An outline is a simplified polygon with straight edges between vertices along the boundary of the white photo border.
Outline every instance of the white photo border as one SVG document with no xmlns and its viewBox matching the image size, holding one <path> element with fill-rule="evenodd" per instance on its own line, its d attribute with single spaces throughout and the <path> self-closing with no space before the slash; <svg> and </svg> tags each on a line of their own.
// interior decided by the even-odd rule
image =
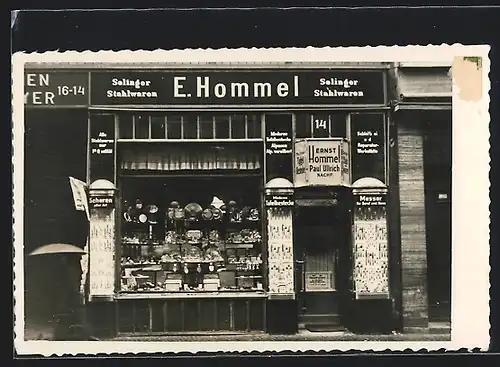
<svg viewBox="0 0 500 367">
<path fill-rule="evenodd" d="M 394 46 L 329 48 L 286 48 L 264 49 L 251 48 L 229 49 L 194 49 L 163 51 L 126 51 L 17 53 L 12 56 L 13 162 L 14 297 L 14 342 L 17 355 L 33 354 L 46 356 L 83 354 L 88 355 L 122 353 L 239 352 L 272 352 L 289 351 L 293 352 L 318 351 L 383 351 L 424 350 L 433 351 L 442 349 L 451 350 L 479 348 L 484 351 L 488 348 L 490 337 L 489 226 L 490 222 L 489 173 L 489 120 L 490 61 L 488 56 L 490 47 L 486 45 L 448 45 Z M 366 341 L 329 341 L 235 342 L 167 342 L 65 341 L 24 341 L 24 275 L 23 240 L 24 196 L 24 93 L 23 76 L 25 63 L 132 63 L 143 64 L 161 62 L 186 65 L 208 62 L 217 63 L 310 62 L 386 62 L 391 61 L 421 63 L 426 62 L 452 64 L 455 57 L 477 56 L 482 58 L 482 98 L 478 101 L 468 101 L 460 98 L 460 89 L 453 74 L 453 87 L 452 226 L 452 320 L 451 341 L 388 341 L 384 342 Z"/>
</svg>

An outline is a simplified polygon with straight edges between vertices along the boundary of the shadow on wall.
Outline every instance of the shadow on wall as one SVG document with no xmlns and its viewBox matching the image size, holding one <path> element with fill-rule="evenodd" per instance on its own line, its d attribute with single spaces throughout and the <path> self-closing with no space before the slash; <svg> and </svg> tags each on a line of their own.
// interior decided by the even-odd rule
<svg viewBox="0 0 500 367">
<path fill-rule="evenodd" d="M 84 213 L 75 211 L 69 180 L 69 175 L 85 181 L 86 171 L 87 111 L 61 109 L 47 110 L 26 110 L 25 117 L 24 222 L 25 319 L 27 324 L 38 324 L 43 330 L 56 313 L 60 312 L 62 308 L 69 307 L 74 301 L 73 289 L 79 290 L 79 279 L 75 274 L 80 272 L 79 256 L 67 260 L 64 266 L 59 255 L 45 255 L 29 257 L 29 253 L 41 246 L 52 243 L 68 243 L 83 248 L 86 240 L 88 224 Z"/>
</svg>

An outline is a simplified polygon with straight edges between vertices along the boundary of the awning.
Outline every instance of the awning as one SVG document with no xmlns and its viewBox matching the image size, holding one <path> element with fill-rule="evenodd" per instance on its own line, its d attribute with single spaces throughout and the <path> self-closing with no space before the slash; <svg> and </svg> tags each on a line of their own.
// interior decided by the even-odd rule
<svg viewBox="0 0 500 367">
<path fill-rule="evenodd" d="M 77 254 L 82 255 L 87 253 L 84 250 L 77 246 L 69 244 L 59 243 L 44 245 L 36 249 L 28 255 L 30 256 L 50 254 Z"/>
</svg>

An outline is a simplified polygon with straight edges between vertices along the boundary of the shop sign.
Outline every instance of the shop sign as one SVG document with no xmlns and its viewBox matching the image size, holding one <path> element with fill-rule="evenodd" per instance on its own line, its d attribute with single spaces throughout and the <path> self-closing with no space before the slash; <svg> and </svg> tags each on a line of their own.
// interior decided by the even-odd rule
<svg viewBox="0 0 500 367">
<path fill-rule="evenodd" d="M 107 209 L 114 208 L 115 204 L 115 201 L 114 196 L 92 196 L 94 197 L 90 197 L 89 204 L 91 209 Z"/>
<path fill-rule="evenodd" d="M 389 271 L 388 244 L 386 194 L 362 193 L 357 193 L 354 198 L 355 202 L 354 217 L 354 235 L 353 258 L 354 262 L 353 271 L 354 288 L 357 298 L 367 297 L 374 298 L 380 297 L 386 299 L 389 295 Z"/>
<path fill-rule="evenodd" d="M 386 182 L 385 174 L 386 142 L 384 115 L 382 114 L 366 113 L 368 114 L 351 114 L 351 121 L 352 163 L 352 182 L 365 177 L 370 177 L 375 178 L 384 183 Z"/>
<path fill-rule="evenodd" d="M 266 200 L 265 202 L 267 207 L 293 207 L 294 205 L 294 200 L 293 195 L 289 195 L 279 194 L 275 195 L 274 194 L 270 195 L 266 195 Z"/>
<path fill-rule="evenodd" d="M 112 182 L 115 181 L 114 175 L 115 169 L 115 130 L 114 115 L 96 115 L 91 117 L 90 126 L 89 146 L 90 164 L 90 183 L 98 179 L 106 179 Z"/>
<path fill-rule="evenodd" d="M 292 123 L 292 114 L 270 114 L 266 116 L 265 129 L 265 178 L 266 182 L 279 177 L 284 178 L 292 182 L 293 178 L 293 145 L 292 140 L 293 136 Z"/>
<path fill-rule="evenodd" d="M 112 71 L 99 71 L 91 72 L 91 105 L 241 105 L 310 105 L 385 104 L 384 95 L 383 70 L 346 70 L 324 69 L 307 70 L 301 69 L 222 70 L 191 70 L 140 71 L 134 70 Z"/>
<path fill-rule="evenodd" d="M 296 143 L 295 170 L 295 176 L 294 181 L 296 187 L 311 186 L 341 186 L 350 184 L 348 150 L 348 143 L 342 139 L 334 140 L 330 139 L 326 140 L 305 140 Z"/>
<path fill-rule="evenodd" d="M 331 281 L 332 279 L 332 272 L 305 272 L 305 291 L 324 291 L 333 290 L 333 286 Z"/>
<path fill-rule="evenodd" d="M 88 84 L 89 76 L 88 72 L 59 71 L 26 70 L 24 76 L 24 102 L 26 107 L 54 107 L 77 106 L 87 107 L 89 103 L 89 95 Z"/>
</svg>

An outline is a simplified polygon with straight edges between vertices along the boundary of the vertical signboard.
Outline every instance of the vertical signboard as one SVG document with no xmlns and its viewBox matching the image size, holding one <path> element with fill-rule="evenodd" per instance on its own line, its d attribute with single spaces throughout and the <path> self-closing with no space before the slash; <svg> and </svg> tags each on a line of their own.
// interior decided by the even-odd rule
<svg viewBox="0 0 500 367">
<path fill-rule="evenodd" d="M 351 115 L 351 133 L 352 155 L 352 180 L 354 183 L 357 179 L 368 177 L 375 178 L 386 184 L 385 171 L 385 157 L 386 147 L 385 124 L 384 115 L 379 113 L 361 113 Z"/>
<path fill-rule="evenodd" d="M 350 178 L 348 154 L 348 143 L 342 139 L 306 140 L 295 143 L 295 162 L 296 162 L 294 183 L 295 181 L 295 187 L 312 186 L 343 186 L 350 184 Z"/>
<path fill-rule="evenodd" d="M 275 178 L 284 178 L 292 182 L 293 178 L 293 164 L 292 123 L 292 114 L 267 114 L 265 122 L 265 181 L 268 182 Z"/>
<path fill-rule="evenodd" d="M 372 298 L 389 298 L 388 249 L 387 216 L 387 201 L 385 193 L 357 193 L 353 196 L 355 201 L 354 220 L 353 269 L 354 290 L 357 298 L 369 297 Z"/>
<path fill-rule="evenodd" d="M 90 225 L 89 250 L 89 295 L 91 299 L 103 297 L 107 298 L 112 297 L 114 293 L 115 275 L 115 209 L 111 207 L 105 208 L 93 208 L 91 203 L 90 215 L 91 216 Z"/>
<path fill-rule="evenodd" d="M 115 182 L 115 158 L 116 154 L 115 149 L 115 126 L 114 115 L 92 115 L 90 123 L 89 150 L 90 160 L 89 164 L 90 176 L 90 182 L 93 182 L 99 179 L 105 179 L 111 182 Z"/>
<path fill-rule="evenodd" d="M 268 261 L 268 266 L 269 292 L 271 296 L 280 296 L 286 298 L 295 298 L 294 283 L 293 235 L 293 211 L 294 203 L 292 194 L 286 194 L 280 193 L 274 194 L 266 193 L 267 227 Z"/>
</svg>

